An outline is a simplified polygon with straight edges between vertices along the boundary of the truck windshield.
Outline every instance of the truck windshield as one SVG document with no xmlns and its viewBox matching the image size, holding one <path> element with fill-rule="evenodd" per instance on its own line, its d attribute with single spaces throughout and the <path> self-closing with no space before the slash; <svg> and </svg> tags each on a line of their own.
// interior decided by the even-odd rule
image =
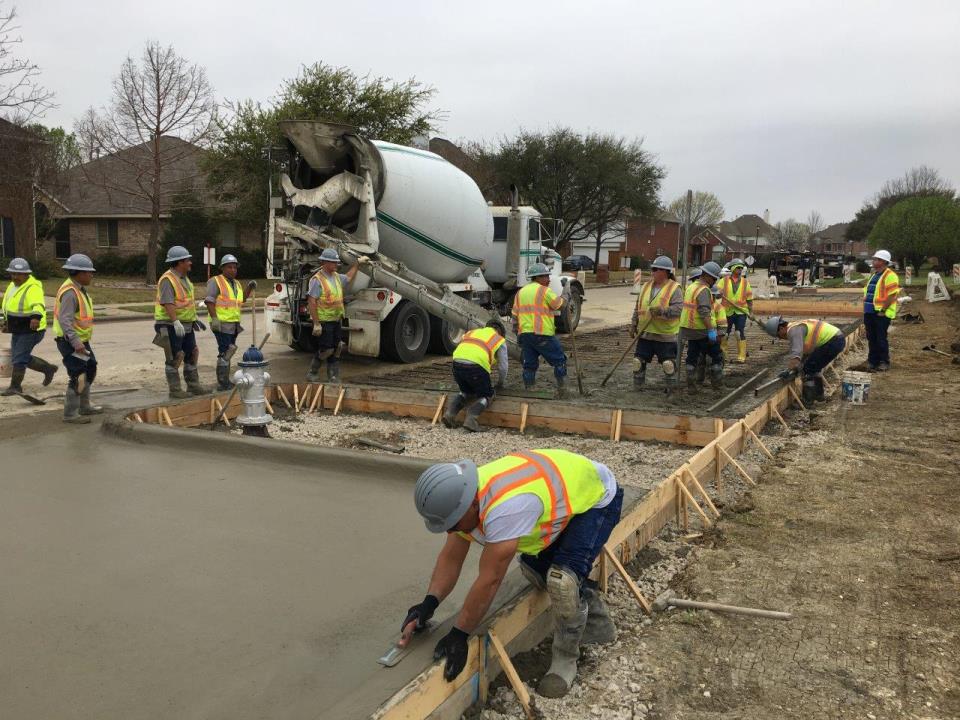
<svg viewBox="0 0 960 720">
<path fill-rule="evenodd" d="M 538 220 L 531 218 L 528 222 L 528 240 L 531 242 L 540 242 L 540 225 Z"/>
</svg>

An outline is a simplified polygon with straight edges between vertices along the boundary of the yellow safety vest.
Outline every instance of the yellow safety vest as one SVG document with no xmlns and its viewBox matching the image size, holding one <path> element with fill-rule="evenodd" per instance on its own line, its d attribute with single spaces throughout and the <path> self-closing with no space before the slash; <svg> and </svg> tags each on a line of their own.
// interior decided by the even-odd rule
<svg viewBox="0 0 960 720">
<path fill-rule="evenodd" d="M 721 298 L 716 298 L 713 302 L 713 310 L 714 324 L 718 330 L 726 324 L 727 313 L 725 304 Z"/>
<path fill-rule="evenodd" d="M 882 308 L 891 295 L 898 295 L 900 287 L 897 274 L 891 268 L 885 268 L 876 284 L 873 299 L 874 310 L 878 314 L 883 313 Z M 897 303 L 893 302 L 885 312 L 885 316 L 892 319 L 896 316 L 897 308 Z M 869 287 L 869 281 L 864 288 L 864 298 L 867 298 Z"/>
<path fill-rule="evenodd" d="M 321 322 L 335 321 L 344 317 L 344 306 L 343 289 L 339 274 L 335 273 L 329 279 L 322 271 L 318 271 L 313 277 L 318 280 L 321 289 L 320 296 L 316 299 L 317 307 L 317 316 Z"/>
<path fill-rule="evenodd" d="M 487 516 L 492 509 L 511 498 L 523 493 L 534 493 L 541 501 L 544 511 L 529 534 L 519 539 L 518 551 L 525 554 L 536 555 L 554 542 L 573 517 L 589 510 L 603 497 L 605 490 L 596 468 L 588 458 L 565 450 L 551 449 L 540 449 L 513 453 L 478 468 L 479 530 L 485 534 L 484 525 Z M 464 539 L 475 540 L 469 533 L 459 533 Z"/>
<path fill-rule="evenodd" d="M 512 313 L 517 319 L 520 333 L 533 333 L 538 335 L 551 336 L 555 335 L 555 328 L 554 311 L 551 307 L 557 298 L 556 294 L 547 286 L 535 282 L 531 282 L 526 285 L 515 295 Z"/>
<path fill-rule="evenodd" d="M 170 319 L 163 305 L 160 304 L 160 287 L 165 280 L 170 283 L 174 291 L 174 302 L 176 319 L 184 323 L 189 322 L 191 323 L 197 319 L 197 313 L 194 298 L 194 286 L 187 276 L 181 278 L 172 271 L 170 269 L 162 275 L 157 284 L 154 316 L 157 321 L 170 323 Z"/>
<path fill-rule="evenodd" d="M 12 281 L 4 292 L 2 307 L 3 313 L 7 318 L 14 317 L 28 317 L 40 313 L 38 332 L 46 329 L 47 322 L 42 283 L 30 274 L 26 281 L 17 287 Z"/>
<path fill-rule="evenodd" d="M 749 314 L 748 301 L 753 300 L 753 295 L 752 288 L 745 276 L 741 275 L 739 282 L 739 287 L 734 288 L 732 277 L 725 277 L 720 279 L 720 285 L 721 297 L 727 301 L 725 315 L 744 314 Z"/>
<path fill-rule="evenodd" d="M 218 288 L 218 293 L 215 303 L 216 318 L 222 322 L 239 322 L 241 317 L 241 308 L 244 301 L 244 293 L 239 283 L 235 281 L 231 282 L 222 274 L 215 277 Z"/>
<path fill-rule="evenodd" d="M 803 348 L 803 353 L 806 355 L 810 353 L 816 348 L 826 344 L 841 331 L 831 324 L 824 321 L 812 320 L 796 321 L 788 324 L 788 332 L 798 326 L 806 326 L 806 331 Z"/>
<path fill-rule="evenodd" d="M 710 294 L 710 287 L 697 280 L 688 286 L 685 293 L 683 309 L 679 325 L 683 328 L 697 330 L 706 330 L 706 324 L 703 317 L 701 317 L 697 311 L 698 304 L 697 299 L 700 293 L 705 291 Z M 712 299 L 710 305 L 712 309 Z"/>
<path fill-rule="evenodd" d="M 453 353 L 453 360 L 468 361 L 483 367 L 485 371 L 489 373 L 495 361 L 495 353 L 505 343 L 505 339 L 492 328 L 484 327 L 466 332 Z"/>
<path fill-rule="evenodd" d="M 93 335 L 94 312 L 91 298 L 83 291 L 82 287 L 68 278 L 60 287 L 56 296 L 54 308 L 54 334 L 57 339 L 65 336 L 59 321 L 59 316 L 62 296 L 67 292 L 71 291 L 75 292 L 78 300 L 77 307 L 74 318 L 74 331 L 81 342 L 89 342 Z"/>
<path fill-rule="evenodd" d="M 655 306 L 663 310 L 668 309 L 672 297 L 679 284 L 673 280 L 669 280 L 662 286 L 659 295 L 651 301 L 653 290 L 653 280 L 644 284 L 637 302 L 638 331 L 662 335 L 677 335 L 680 325 L 680 318 L 650 317 L 650 309 Z"/>
</svg>

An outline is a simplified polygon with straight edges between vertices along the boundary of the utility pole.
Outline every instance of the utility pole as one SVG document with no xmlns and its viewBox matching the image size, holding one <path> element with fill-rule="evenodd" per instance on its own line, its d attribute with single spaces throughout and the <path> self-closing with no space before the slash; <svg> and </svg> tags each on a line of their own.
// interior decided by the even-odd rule
<svg viewBox="0 0 960 720">
<path fill-rule="evenodd" d="M 688 260 L 691 216 L 692 212 L 692 190 L 688 189 L 686 197 L 684 224 L 684 236 L 682 254 L 682 285 L 685 289 L 688 275 Z"/>
</svg>

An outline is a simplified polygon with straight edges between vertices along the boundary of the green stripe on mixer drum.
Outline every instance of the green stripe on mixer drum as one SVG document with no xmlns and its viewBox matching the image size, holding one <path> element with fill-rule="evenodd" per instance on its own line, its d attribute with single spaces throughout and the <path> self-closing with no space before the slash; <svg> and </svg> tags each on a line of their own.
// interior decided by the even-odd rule
<svg viewBox="0 0 960 720">
<path fill-rule="evenodd" d="M 482 260 L 463 255 L 409 226 L 379 209 L 377 215 L 377 220 L 389 227 L 407 236 L 434 251 L 458 262 L 472 266 L 481 266 Z"/>
</svg>

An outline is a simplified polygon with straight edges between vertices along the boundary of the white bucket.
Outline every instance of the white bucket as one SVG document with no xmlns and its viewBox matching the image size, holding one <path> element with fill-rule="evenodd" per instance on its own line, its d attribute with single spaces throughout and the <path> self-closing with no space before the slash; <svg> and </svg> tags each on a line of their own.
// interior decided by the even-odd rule
<svg viewBox="0 0 960 720">
<path fill-rule="evenodd" d="M 11 377 L 12 371 L 12 355 L 10 347 L 4 347 L 0 346 L 0 378 L 7 378 Z"/>
<path fill-rule="evenodd" d="M 870 373 L 847 370 L 842 374 L 842 395 L 844 399 L 849 401 L 853 404 L 864 404 L 867 399 L 870 387 L 872 377 Z"/>
</svg>

